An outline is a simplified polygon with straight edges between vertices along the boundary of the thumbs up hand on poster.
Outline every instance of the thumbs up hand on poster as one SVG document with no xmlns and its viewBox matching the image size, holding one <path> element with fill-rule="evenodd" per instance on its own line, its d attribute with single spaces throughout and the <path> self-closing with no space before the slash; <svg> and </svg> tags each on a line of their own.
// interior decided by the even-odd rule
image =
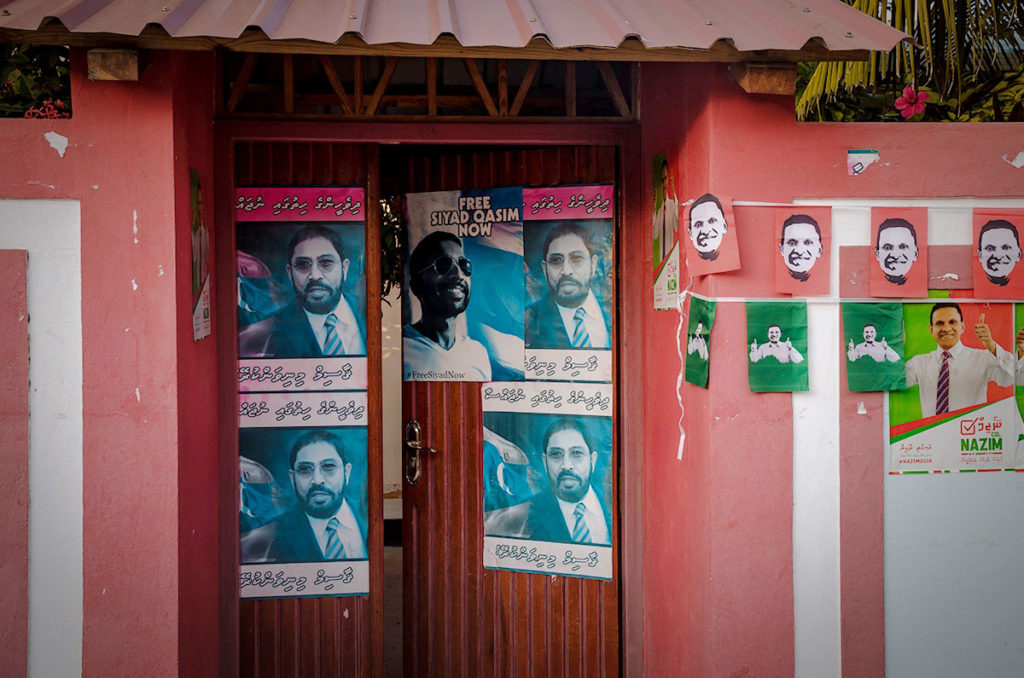
<svg viewBox="0 0 1024 678">
<path fill-rule="evenodd" d="M 1019 359 L 1024 357 L 1024 326 L 1018 331 L 1016 336 L 1017 358 Z"/>
<path fill-rule="evenodd" d="M 989 326 L 985 322 L 985 315 L 983 312 L 974 327 L 976 335 L 982 345 L 994 355 L 996 352 L 996 343 L 992 340 Z"/>
</svg>

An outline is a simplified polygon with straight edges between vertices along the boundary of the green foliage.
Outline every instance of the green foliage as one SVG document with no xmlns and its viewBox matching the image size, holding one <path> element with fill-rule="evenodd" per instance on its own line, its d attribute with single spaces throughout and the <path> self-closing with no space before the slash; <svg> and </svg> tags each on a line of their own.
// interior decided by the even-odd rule
<svg viewBox="0 0 1024 678">
<path fill-rule="evenodd" d="M 41 46 L 29 46 L 5 43 L 0 45 L 0 117 L 70 117 L 70 84 L 68 51 L 67 47 Z"/>
<path fill-rule="evenodd" d="M 400 197 L 385 198 L 380 201 L 381 211 L 381 266 L 382 298 L 386 300 L 393 289 L 401 287 L 403 275 L 402 264 L 402 227 L 400 217 Z"/>
<path fill-rule="evenodd" d="M 1024 5 L 1015 0 L 846 0 L 849 4 L 913 36 L 914 42 L 905 41 L 888 53 L 873 52 L 867 62 L 835 62 L 799 65 L 797 116 L 800 120 L 835 121 L 870 121 L 905 120 L 894 104 L 908 85 L 914 93 L 929 93 L 924 112 L 910 116 L 910 121 L 989 121 L 1024 120 L 1024 108 L 1021 103 L 1024 86 Z"/>
</svg>

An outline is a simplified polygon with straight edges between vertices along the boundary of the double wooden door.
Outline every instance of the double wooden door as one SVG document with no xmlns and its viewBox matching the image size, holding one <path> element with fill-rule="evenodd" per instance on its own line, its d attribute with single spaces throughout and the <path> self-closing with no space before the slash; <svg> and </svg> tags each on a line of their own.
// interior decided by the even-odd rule
<svg viewBox="0 0 1024 678">
<path fill-rule="evenodd" d="M 611 582 L 483 569 L 481 406 L 478 383 L 409 382 L 403 386 L 402 421 L 417 420 L 422 427 L 422 443 L 439 451 L 424 456 L 419 482 L 403 485 L 403 582 L 384 580 L 382 566 L 381 411 L 399 403 L 380 403 L 380 262 L 367 257 L 369 389 L 369 521 L 370 595 L 361 597 L 241 601 L 241 672 L 243 676 L 381 676 L 384 647 L 401 643 L 406 676 L 614 676 L 619 674 L 619 576 Z M 537 186 L 616 182 L 616 148 L 583 146 L 510 147 L 390 146 L 261 142 L 235 145 L 235 185 L 295 185 L 355 184 L 367 186 L 367 205 L 374 205 L 381 196 L 413 192 L 516 186 Z M 384 637 L 382 588 L 402 585 L 404 606 L 403 638 Z M 367 210 L 367 252 L 379 252 L 379 213 Z M 618 516 L 613 515 L 613 541 L 617 546 Z"/>
</svg>

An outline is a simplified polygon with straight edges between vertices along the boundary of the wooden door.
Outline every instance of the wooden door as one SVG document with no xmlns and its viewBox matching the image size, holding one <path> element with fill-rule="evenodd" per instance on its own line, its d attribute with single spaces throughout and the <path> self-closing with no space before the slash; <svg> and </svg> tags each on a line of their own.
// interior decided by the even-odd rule
<svg viewBox="0 0 1024 678">
<path fill-rule="evenodd" d="M 383 605 L 381 464 L 380 337 L 380 258 L 370 254 L 380 252 L 379 209 L 366 209 L 367 354 L 369 379 L 367 413 L 367 487 L 368 505 L 367 550 L 370 566 L 369 596 L 363 596 L 245 600 L 240 601 L 240 647 L 239 668 L 240 676 L 321 678 L 383 675 Z M 234 186 L 365 186 L 367 206 L 376 206 L 379 194 L 376 145 L 321 143 L 280 143 L 260 141 L 234 144 Z"/>
<path fill-rule="evenodd" d="M 409 382 L 403 388 L 403 419 L 416 419 L 423 427 L 423 443 L 439 450 L 424 457 L 419 483 L 403 485 L 404 607 L 404 676 L 551 676 L 614 676 L 619 674 L 619 577 L 607 582 L 576 578 L 483 569 L 482 419 L 479 383 Z M 383 193 L 395 193 L 500 187 L 616 182 L 616 153 L 614 147 L 473 148 L 432 147 L 385 147 L 381 160 Z M 613 541 L 618 549 L 618 515 L 613 515 Z"/>
</svg>

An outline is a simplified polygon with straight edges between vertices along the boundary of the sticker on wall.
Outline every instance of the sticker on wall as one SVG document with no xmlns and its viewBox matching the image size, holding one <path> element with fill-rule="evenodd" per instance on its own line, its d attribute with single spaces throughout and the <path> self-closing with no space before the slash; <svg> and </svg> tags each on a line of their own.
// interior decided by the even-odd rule
<svg viewBox="0 0 1024 678">
<path fill-rule="evenodd" d="M 613 495 L 612 490 L 612 387 L 608 384 L 508 382 L 482 385 L 483 412 L 484 566 L 488 568 L 573 576 L 607 580 L 612 578 Z"/>
<path fill-rule="evenodd" d="M 210 335 L 212 330 L 210 276 L 210 236 L 203 207 L 202 192 L 199 172 L 193 168 L 190 172 L 191 261 L 193 324 L 193 333 L 194 341 L 198 341 Z"/>
<path fill-rule="evenodd" d="M 975 252 L 973 271 L 975 298 L 1015 299 L 1024 298 L 1024 267 L 1019 267 L 1022 251 L 1020 240 L 1020 231 L 1024 226 L 1024 210 L 1008 210 L 974 209 L 973 214 L 973 239 Z"/>
<path fill-rule="evenodd" d="M 907 298 L 927 297 L 928 275 L 928 208 L 888 208 L 872 207 L 871 212 L 871 240 L 873 244 L 873 262 L 870 267 L 869 287 L 871 296 Z"/>
<path fill-rule="evenodd" d="M 717 302 L 689 295 L 689 317 L 687 331 L 686 345 L 685 378 L 687 382 L 707 389 L 709 371 L 711 334 L 714 322 Z"/>
<path fill-rule="evenodd" d="M 523 379 L 524 352 L 523 325 L 525 282 L 519 271 L 523 271 L 522 188 L 506 188 L 409 194 L 405 195 L 404 224 L 406 231 L 405 283 L 403 297 L 403 372 L 405 381 L 479 381 Z"/>
<path fill-rule="evenodd" d="M 677 241 L 668 256 L 655 271 L 654 290 L 654 310 L 675 310 L 678 306 L 680 290 L 679 285 L 679 270 L 680 242 Z"/>
<path fill-rule="evenodd" d="M 805 391 L 809 390 L 808 369 L 806 358 L 808 353 L 807 310 L 806 302 L 747 302 L 748 375 L 751 392 L 790 392 Z"/>
<path fill-rule="evenodd" d="M 524 312 L 526 379 L 610 382 L 612 369 L 612 307 L 614 274 L 613 257 L 613 187 L 609 185 L 586 185 L 524 190 L 524 240 L 528 304 Z"/>
<path fill-rule="evenodd" d="M 652 230 L 653 260 L 656 273 L 664 267 L 664 263 L 673 249 L 678 239 L 679 203 L 676 192 L 674 167 L 668 160 L 665 152 L 660 152 L 653 157 L 653 191 Z"/>
<path fill-rule="evenodd" d="M 731 198 L 716 196 L 710 193 L 705 193 L 691 202 L 687 210 L 686 223 L 687 227 L 686 256 L 688 275 L 695 276 L 737 270 L 740 266 L 736 222 L 733 214 Z"/>
<path fill-rule="evenodd" d="M 830 290 L 831 209 L 827 207 L 788 207 L 775 210 L 774 241 L 780 256 L 775 257 L 774 276 L 776 292 L 801 296 L 816 296 L 827 295 Z"/>
<path fill-rule="evenodd" d="M 904 305 L 907 391 L 890 392 L 889 473 L 995 470 L 1020 466 L 1019 446 L 1020 416 L 1013 388 L 1017 366 L 1011 304 L 973 303 L 947 300 Z"/>
<path fill-rule="evenodd" d="M 241 428 L 239 432 L 240 488 L 241 598 L 261 598 L 355 595 L 369 593 L 369 571 L 366 545 L 367 523 L 367 436 L 365 426 L 340 428 Z"/>
<path fill-rule="evenodd" d="M 906 389 L 903 359 L 903 316 L 902 305 L 897 303 L 870 304 L 866 303 L 842 303 L 842 310 L 848 386 L 850 391 L 883 391 Z"/>
<path fill-rule="evenodd" d="M 237 234 L 237 273 L 239 344 L 240 390 L 291 390 L 274 384 L 281 375 L 301 371 L 316 390 L 328 390 L 314 381 L 314 375 L 347 374 L 356 388 L 366 388 L 366 307 L 363 198 L 363 188 L 344 187 L 290 188 L 239 188 L 236 208 Z"/>
</svg>

